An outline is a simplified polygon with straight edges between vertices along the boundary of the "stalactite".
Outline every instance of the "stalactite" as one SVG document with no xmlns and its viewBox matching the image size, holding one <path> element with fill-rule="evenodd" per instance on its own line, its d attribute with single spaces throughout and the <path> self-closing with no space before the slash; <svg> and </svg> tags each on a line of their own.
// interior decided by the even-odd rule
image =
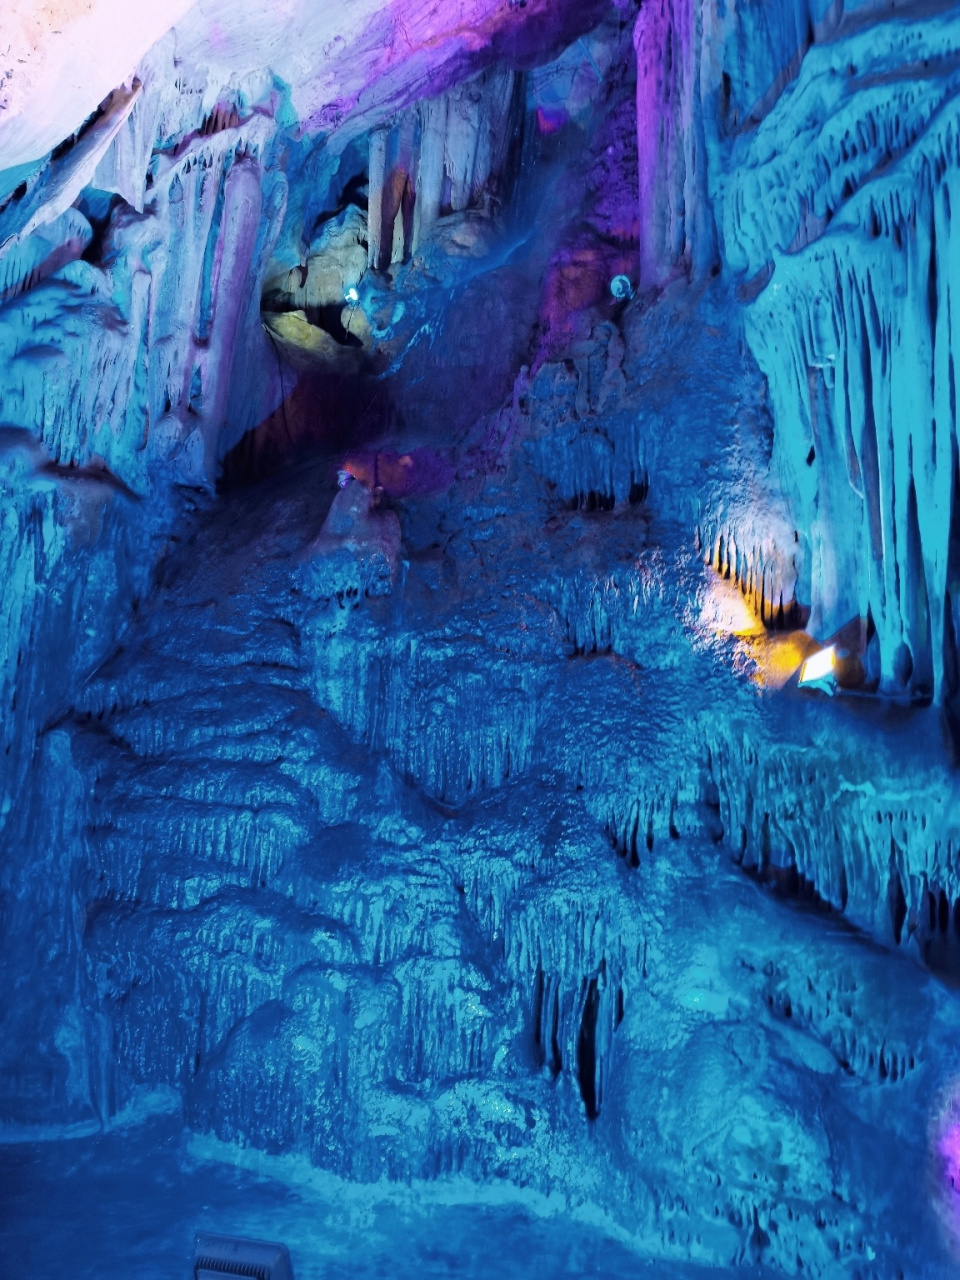
<svg viewBox="0 0 960 1280">
<path fill-rule="evenodd" d="M 770 383 L 778 422 L 805 424 L 805 429 L 777 432 L 777 460 L 804 526 L 814 531 L 811 626 L 828 635 L 852 616 L 871 616 L 877 630 L 884 687 L 909 687 L 941 697 L 943 686 L 943 604 L 948 590 L 947 567 L 953 493 L 956 416 L 949 382 L 957 354 L 951 287 L 955 240 L 947 210 L 960 194 L 952 167 L 938 181 L 935 156 L 924 151 L 914 156 L 908 188 L 895 177 L 879 180 L 850 203 L 846 231 L 827 236 L 794 257 L 781 259 L 771 284 L 750 311 L 750 339 Z M 956 124 L 944 120 L 932 143 L 937 153 L 956 157 Z M 934 312 L 928 302 L 928 278 L 941 306 Z M 909 652 L 911 671 L 905 676 L 899 653 Z M 918 365 L 932 376 L 917 377 Z"/>
<path fill-rule="evenodd" d="M 642 7 L 634 34 L 637 57 L 637 119 L 639 150 L 641 265 L 643 278 L 650 283 L 660 283 L 682 263 L 699 275 L 709 268 L 715 256 L 713 219 L 707 192 L 707 157 L 700 84 L 702 31 L 699 7 L 688 0 L 664 0 L 658 5 Z"/>
<path fill-rule="evenodd" d="M 515 111 L 515 74 L 508 71 L 492 71 L 469 80 L 436 99 L 428 99 L 400 114 L 390 125 L 371 131 L 369 146 L 369 264 L 378 270 L 408 259 L 443 214 L 461 213 L 497 195 L 503 177 L 511 134 L 511 113 Z"/>
</svg>

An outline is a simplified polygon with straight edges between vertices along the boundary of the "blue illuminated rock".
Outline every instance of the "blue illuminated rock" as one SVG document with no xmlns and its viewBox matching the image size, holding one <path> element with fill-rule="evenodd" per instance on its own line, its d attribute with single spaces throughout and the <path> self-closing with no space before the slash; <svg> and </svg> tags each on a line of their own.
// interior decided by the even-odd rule
<svg viewBox="0 0 960 1280">
<path fill-rule="evenodd" d="M 552 1238 L 542 1274 L 618 1274 L 940 1278 L 955 1266 L 960 929 L 957 572 L 952 213 L 957 175 L 957 15 L 946 5 L 569 2 L 308 5 L 170 4 L 134 30 L 130 13 L 97 1 L 10 29 L 0 108 L 0 1131 L 4 1250 L 48 1271 L 56 1237 L 112 1182 L 139 1238 L 77 1260 L 105 1277 L 134 1272 L 149 1240 L 156 1274 L 174 1274 L 192 1229 L 287 1240 L 298 1277 L 381 1266 L 491 1275 L 502 1240 Z M 831 642 L 853 677 L 828 700 L 796 685 L 800 663 Z M 49 89 L 61 55 L 99 41 L 58 96 Z M 199 1166 L 213 1191 L 185 1209 L 169 1187 L 195 1186 Z M 463 1205 L 497 1226 L 485 1251 Z"/>
</svg>

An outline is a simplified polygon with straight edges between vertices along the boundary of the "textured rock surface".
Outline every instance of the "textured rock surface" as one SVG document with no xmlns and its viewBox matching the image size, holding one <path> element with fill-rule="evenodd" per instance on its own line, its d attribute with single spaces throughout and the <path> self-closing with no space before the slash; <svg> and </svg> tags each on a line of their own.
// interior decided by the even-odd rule
<svg viewBox="0 0 960 1280">
<path fill-rule="evenodd" d="M 192 5 L 136 32 L 104 2 L 63 23 L 117 23 L 117 42 L 59 97 L 44 93 L 56 32 L 24 26 L 0 117 L 0 696 L 4 710 L 0 786 L 0 1107 L 5 1248 L 54 1274 L 59 1239 L 42 1200 L 56 1182 L 77 1222 L 117 1193 L 146 1234 L 75 1254 L 83 1274 L 171 1274 L 194 1226 L 289 1237 L 299 1275 L 372 1274 L 406 1242 L 406 1271 L 511 1274 L 477 1232 L 538 1252 L 542 1274 L 730 1274 L 934 1280 L 955 1266 L 960 913 L 958 783 L 940 739 L 958 694 L 951 204 L 957 172 L 955 14 L 943 6 L 541 3 L 395 4 L 319 11 L 288 3 L 268 26 L 250 4 Z M 858 698 L 821 699 L 796 688 L 800 660 L 853 619 L 868 680 Z"/>
<path fill-rule="evenodd" d="M 949 213 L 957 172 L 954 70 L 955 16 L 895 25 L 881 36 L 855 36 L 810 54 L 799 81 L 759 130 L 750 152 L 758 167 L 747 161 L 736 203 L 762 213 L 762 226 L 731 211 L 730 242 L 742 245 L 748 272 L 773 264 L 769 282 L 750 310 L 749 339 L 770 382 L 776 419 L 792 427 L 777 434 L 776 464 L 809 540 L 809 597 L 814 609 L 813 625 L 828 635 L 852 616 L 869 617 L 876 629 L 877 662 L 884 688 L 908 687 L 941 698 L 956 694 L 956 413 L 953 372 L 956 348 L 951 299 L 953 248 Z M 785 130 L 811 161 L 805 183 L 786 187 L 772 171 L 790 163 L 790 150 L 770 140 Z M 785 198 L 745 189 L 758 179 L 785 193 Z"/>
</svg>

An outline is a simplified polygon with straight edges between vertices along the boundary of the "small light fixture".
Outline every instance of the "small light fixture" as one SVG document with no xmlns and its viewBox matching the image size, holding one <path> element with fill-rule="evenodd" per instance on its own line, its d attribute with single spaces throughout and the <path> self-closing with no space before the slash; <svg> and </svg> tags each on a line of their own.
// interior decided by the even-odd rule
<svg viewBox="0 0 960 1280">
<path fill-rule="evenodd" d="M 818 688 L 831 695 L 835 692 L 837 685 L 835 673 L 837 654 L 835 646 L 830 645 L 815 653 L 803 663 L 798 682 L 801 687 Z"/>
<path fill-rule="evenodd" d="M 293 1272 L 289 1252 L 283 1244 L 203 1233 L 196 1236 L 196 1255 L 194 1269 L 194 1280 L 245 1280 L 248 1276 L 260 1280 L 293 1280 Z"/>
<path fill-rule="evenodd" d="M 631 282 L 628 276 L 624 274 L 618 274 L 611 280 L 610 287 L 611 294 L 616 300 L 632 299 L 634 295 L 634 290 Z"/>
<path fill-rule="evenodd" d="M 344 296 L 346 301 L 352 305 L 356 305 L 359 301 L 359 294 L 357 288 L 351 285 L 345 292 Z"/>
</svg>

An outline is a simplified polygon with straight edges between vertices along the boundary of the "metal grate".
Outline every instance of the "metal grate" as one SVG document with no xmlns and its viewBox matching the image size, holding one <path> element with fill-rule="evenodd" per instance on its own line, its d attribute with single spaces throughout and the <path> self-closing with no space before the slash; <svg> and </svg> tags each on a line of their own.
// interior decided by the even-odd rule
<svg viewBox="0 0 960 1280">
<path fill-rule="evenodd" d="M 196 1237 L 194 1280 L 294 1280 L 289 1253 L 283 1244 L 225 1236 L 203 1234 Z"/>
<path fill-rule="evenodd" d="M 232 1262 L 204 1257 L 197 1259 L 195 1269 L 196 1280 L 214 1280 L 236 1277 L 241 1280 L 271 1280 L 270 1272 L 263 1266 L 236 1261 Z"/>
</svg>

